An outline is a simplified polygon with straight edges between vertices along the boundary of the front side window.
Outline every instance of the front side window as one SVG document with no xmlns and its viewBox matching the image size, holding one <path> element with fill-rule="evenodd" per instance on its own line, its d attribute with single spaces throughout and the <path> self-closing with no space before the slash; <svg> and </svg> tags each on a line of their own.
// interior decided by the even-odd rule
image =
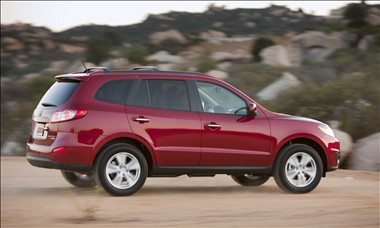
<svg viewBox="0 0 380 228">
<path fill-rule="evenodd" d="M 221 86 L 211 83 L 205 82 L 201 82 L 197 81 L 197 86 L 199 94 L 202 104 L 203 111 L 207 113 L 230 114 L 243 115 L 247 115 L 247 105 L 245 101 L 234 93 L 227 89 Z"/>
<path fill-rule="evenodd" d="M 110 103 L 117 104 L 125 105 L 127 100 L 128 95 L 131 89 L 133 82 L 133 80 L 113 80 L 115 81 L 110 81 L 102 85 L 98 90 L 95 95 L 95 99 L 106 102 Z"/>
</svg>

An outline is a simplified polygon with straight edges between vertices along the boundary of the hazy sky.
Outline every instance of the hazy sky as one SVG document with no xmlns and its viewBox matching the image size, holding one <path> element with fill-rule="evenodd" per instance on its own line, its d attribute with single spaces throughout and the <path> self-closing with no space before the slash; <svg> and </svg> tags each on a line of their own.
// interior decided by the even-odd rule
<svg viewBox="0 0 380 228">
<path fill-rule="evenodd" d="M 301 7 L 305 13 L 311 13 L 312 11 L 317 15 L 328 15 L 331 9 L 335 9 L 345 5 L 351 2 L 360 2 L 358 1 L 1 1 L 1 24 L 8 24 L 18 22 L 31 23 L 37 26 L 45 26 L 57 32 L 79 25 L 93 24 L 117 26 L 118 25 L 128 25 L 141 22 L 146 18 L 148 14 L 155 14 L 166 13 L 170 11 L 204 12 L 209 4 L 213 3 L 218 6 L 225 5 L 227 9 L 242 8 L 263 8 L 267 7 L 272 3 L 276 5 L 285 5 L 293 10 L 297 10 Z M 376 1 L 366 1 L 373 4 Z"/>
</svg>

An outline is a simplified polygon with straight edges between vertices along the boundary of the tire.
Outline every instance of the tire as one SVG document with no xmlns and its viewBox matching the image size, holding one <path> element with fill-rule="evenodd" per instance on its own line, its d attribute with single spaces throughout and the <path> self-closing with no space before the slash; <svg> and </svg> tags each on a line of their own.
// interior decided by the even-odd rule
<svg viewBox="0 0 380 228">
<path fill-rule="evenodd" d="M 259 186 L 267 182 L 270 177 L 271 176 L 262 175 L 260 176 L 248 174 L 244 174 L 246 175 L 238 175 L 240 176 L 235 175 L 231 175 L 232 179 L 239 184 L 245 186 Z"/>
<path fill-rule="evenodd" d="M 74 186 L 81 188 L 91 188 L 96 186 L 95 178 L 93 173 L 87 174 L 83 174 L 74 172 L 66 171 L 61 170 L 62 175 L 68 182 Z"/>
<path fill-rule="evenodd" d="M 283 190 L 290 193 L 307 193 L 311 191 L 316 188 L 320 181 L 323 173 L 323 164 L 321 159 L 318 153 L 311 147 L 307 145 L 299 144 L 293 144 L 288 146 L 281 150 L 278 158 L 275 164 L 273 176 L 278 186 Z"/>
<path fill-rule="evenodd" d="M 96 173 L 95 177 L 97 182 L 110 194 L 116 196 L 128 196 L 133 194 L 139 190 L 144 184 L 147 176 L 148 170 L 147 162 L 141 151 L 134 146 L 129 144 L 119 143 L 111 146 L 104 150 L 96 162 Z"/>
</svg>

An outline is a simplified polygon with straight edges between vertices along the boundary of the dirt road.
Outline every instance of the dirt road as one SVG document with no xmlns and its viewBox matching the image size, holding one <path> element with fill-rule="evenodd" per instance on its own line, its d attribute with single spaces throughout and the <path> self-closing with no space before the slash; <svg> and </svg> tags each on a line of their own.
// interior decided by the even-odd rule
<svg viewBox="0 0 380 228">
<path fill-rule="evenodd" d="M 336 227 L 379 227 L 379 173 L 357 171 L 339 170 L 328 174 L 327 178 L 323 178 L 318 188 L 309 194 L 299 195 L 287 194 L 281 191 L 272 179 L 262 186 L 258 187 L 240 187 L 229 176 L 219 175 L 213 178 L 208 177 L 192 178 L 183 176 L 176 178 L 148 178 L 144 187 L 136 194 L 130 197 L 112 197 L 99 188 L 92 190 L 77 189 L 66 183 L 58 170 L 52 170 L 36 168 L 29 165 L 24 157 L 1 157 L 1 227 L 185 227 Z"/>
</svg>

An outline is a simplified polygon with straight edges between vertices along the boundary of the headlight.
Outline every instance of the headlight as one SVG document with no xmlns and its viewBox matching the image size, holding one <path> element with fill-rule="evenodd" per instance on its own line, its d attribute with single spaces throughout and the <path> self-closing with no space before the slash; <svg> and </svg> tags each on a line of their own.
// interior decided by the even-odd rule
<svg viewBox="0 0 380 228">
<path fill-rule="evenodd" d="M 319 125 L 318 128 L 323 132 L 328 135 L 332 137 L 335 137 L 333 130 L 327 125 L 325 124 L 321 125 Z"/>
</svg>

